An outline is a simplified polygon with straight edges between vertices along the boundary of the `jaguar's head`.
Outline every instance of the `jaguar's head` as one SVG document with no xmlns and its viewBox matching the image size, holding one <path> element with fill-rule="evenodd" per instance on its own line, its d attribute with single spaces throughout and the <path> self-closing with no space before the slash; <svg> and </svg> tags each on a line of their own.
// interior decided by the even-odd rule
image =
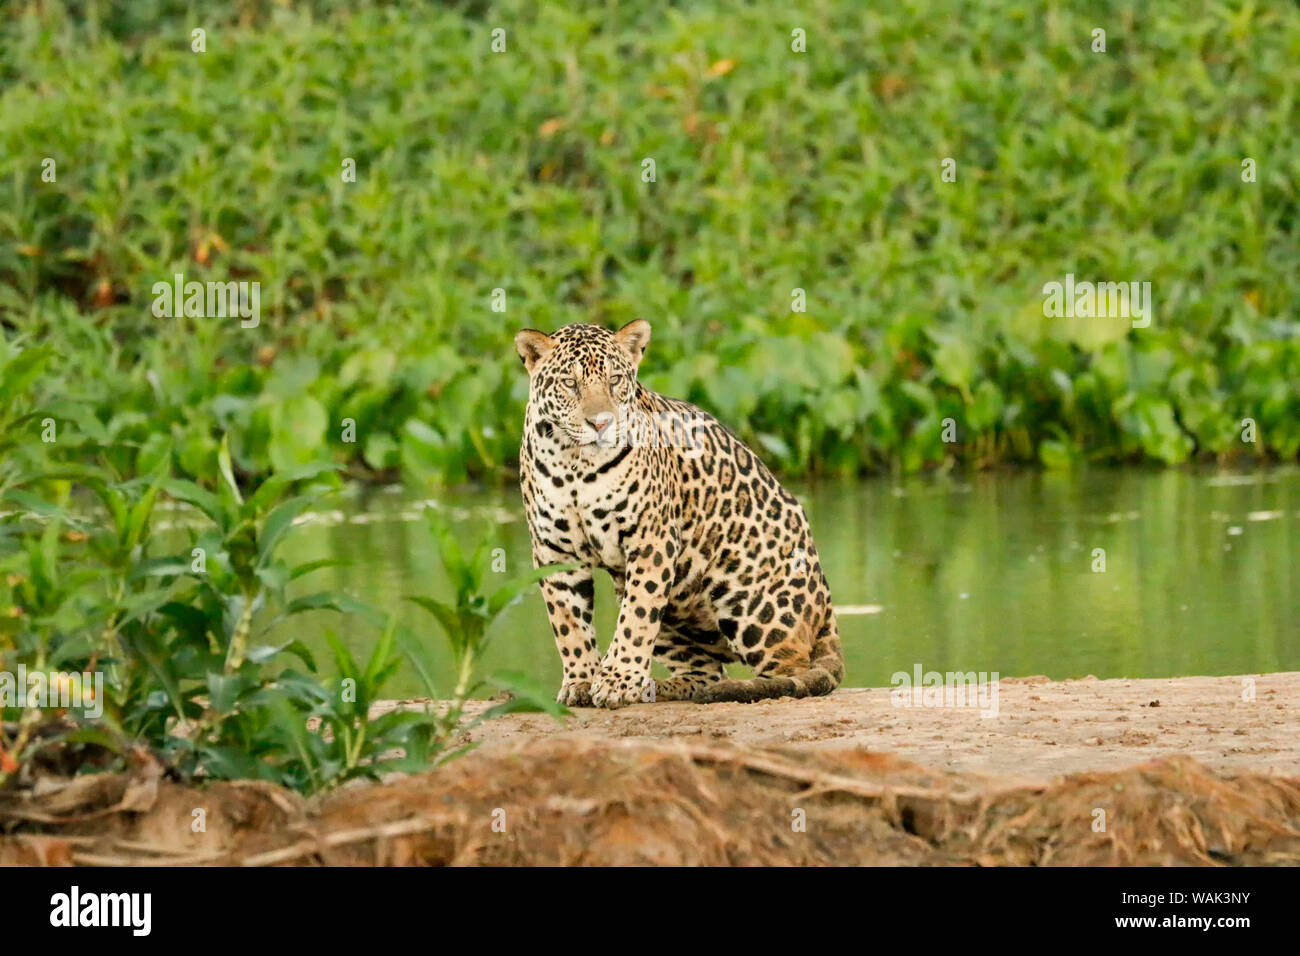
<svg viewBox="0 0 1300 956">
<path fill-rule="evenodd" d="M 634 405 L 638 387 L 636 377 L 639 363 L 650 338 L 650 324 L 639 318 L 615 332 L 596 326 L 584 324 L 567 325 L 550 336 L 532 329 L 521 330 L 515 337 L 515 346 L 530 376 L 530 404 L 537 420 L 551 424 L 553 434 L 564 443 L 576 446 L 617 444 Z"/>
</svg>

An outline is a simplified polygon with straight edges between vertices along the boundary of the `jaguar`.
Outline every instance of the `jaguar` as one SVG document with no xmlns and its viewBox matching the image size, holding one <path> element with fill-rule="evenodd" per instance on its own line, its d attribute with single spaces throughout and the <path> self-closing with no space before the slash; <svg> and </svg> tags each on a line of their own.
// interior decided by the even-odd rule
<svg viewBox="0 0 1300 956">
<path fill-rule="evenodd" d="M 655 700 L 741 701 L 826 695 L 840 684 L 845 666 L 829 590 L 803 507 L 744 443 L 714 417 L 690 403 L 660 395 L 639 382 L 638 373 L 651 336 L 650 322 L 639 318 L 615 331 L 591 324 L 570 324 L 549 335 L 531 328 L 516 333 L 515 346 L 530 379 L 520 453 L 520 483 L 535 567 L 564 566 L 539 582 L 564 674 L 557 697 L 565 705 L 612 708 Z M 609 573 L 619 605 L 614 635 L 602 657 L 593 624 L 594 571 Z M 729 677 L 727 664 L 747 664 L 753 677 Z M 668 678 L 651 677 L 655 660 L 666 667 Z"/>
</svg>

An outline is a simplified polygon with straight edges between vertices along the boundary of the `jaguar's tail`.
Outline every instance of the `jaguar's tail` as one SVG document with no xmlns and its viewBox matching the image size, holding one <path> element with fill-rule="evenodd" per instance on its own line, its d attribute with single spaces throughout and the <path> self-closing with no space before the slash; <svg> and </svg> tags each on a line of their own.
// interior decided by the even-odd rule
<svg viewBox="0 0 1300 956">
<path fill-rule="evenodd" d="M 729 701 L 748 702 L 781 697 L 802 697 L 821 696 L 831 693 L 843 679 L 844 665 L 837 623 L 833 608 L 828 608 L 827 616 L 812 648 L 808 665 L 784 674 L 773 674 L 746 679 L 726 679 L 701 689 L 694 698 L 697 702 L 706 703 Z"/>
</svg>

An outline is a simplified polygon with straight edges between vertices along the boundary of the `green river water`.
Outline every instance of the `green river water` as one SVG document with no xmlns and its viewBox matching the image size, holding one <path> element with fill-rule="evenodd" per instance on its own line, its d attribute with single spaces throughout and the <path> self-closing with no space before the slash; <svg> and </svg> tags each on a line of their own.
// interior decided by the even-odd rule
<svg viewBox="0 0 1300 956">
<path fill-rule="evenodd" d="M 907 479 L 886 478 L 792 486 L 808 512 L 837 608 L 847 663 L 846 686 L 887 686 L 894 672 L 915 670 L 996 672 L 1004 677 L 1043 674 L 1056 679 L 1212 675 L 1300 670 L 1300 568 L 1292 543 L 1300 523 L 1300 469 L 1275 469 L 1243 474 L 1176 470 L 1092 470 L 1077 474 L 1021 472 Z M 450 658 L 432 619 L 402 596 L 447 593 L 436 550 L 419 512 L 426 503 L 385 488 L 347 496 L 339 510 L 302 529 L 284 549 L 291 562 L 329 556 L 347 559 L 348 566 L 319 571 L 297 592 L 336 587 L 399 615 L 422 635 L 440 690 L 450 683 Z M 530 567 L 528 535 L 517 490 L 447 490 L 432 503 L 452 515 L 467 544 L 486 535 L 505 552 L 506 576 Z M 483 669 L 521 671 L 555 688 L 561 671 L 541 599 L 534 588 L 495 624 Z M 299 617 L 308 645 L 323 647 L 323 630 L 333 628 L 359 653 L 366 653 L 375 638 L 326 611 Z M 616 615 L 609 581 L 599 574 L 596 623 L 604 646 Z M 396 696 L 420 696 L 423 687 L 409 667 L 389 689 Z"/>
</svg>

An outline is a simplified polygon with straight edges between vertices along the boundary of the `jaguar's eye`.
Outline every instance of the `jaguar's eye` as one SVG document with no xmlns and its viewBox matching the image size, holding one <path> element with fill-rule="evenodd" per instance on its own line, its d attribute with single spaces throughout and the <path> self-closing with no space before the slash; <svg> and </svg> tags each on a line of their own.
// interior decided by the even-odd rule
<svg viewBox="0 0 1300 956">
<path fill-rule="evenodd" d="M 577 390 L 577 381 L 572 378 L 566 378 L 561 380 L 561 384 L 568 389 Z"/>
<path fill-rule="evenodd" d="M 623 380 L 623 376 L 619 375 L 614 375 L 609 380 L 609 384 L 612 388 L 616 388 L 622 384 Z"/>
</svg>

